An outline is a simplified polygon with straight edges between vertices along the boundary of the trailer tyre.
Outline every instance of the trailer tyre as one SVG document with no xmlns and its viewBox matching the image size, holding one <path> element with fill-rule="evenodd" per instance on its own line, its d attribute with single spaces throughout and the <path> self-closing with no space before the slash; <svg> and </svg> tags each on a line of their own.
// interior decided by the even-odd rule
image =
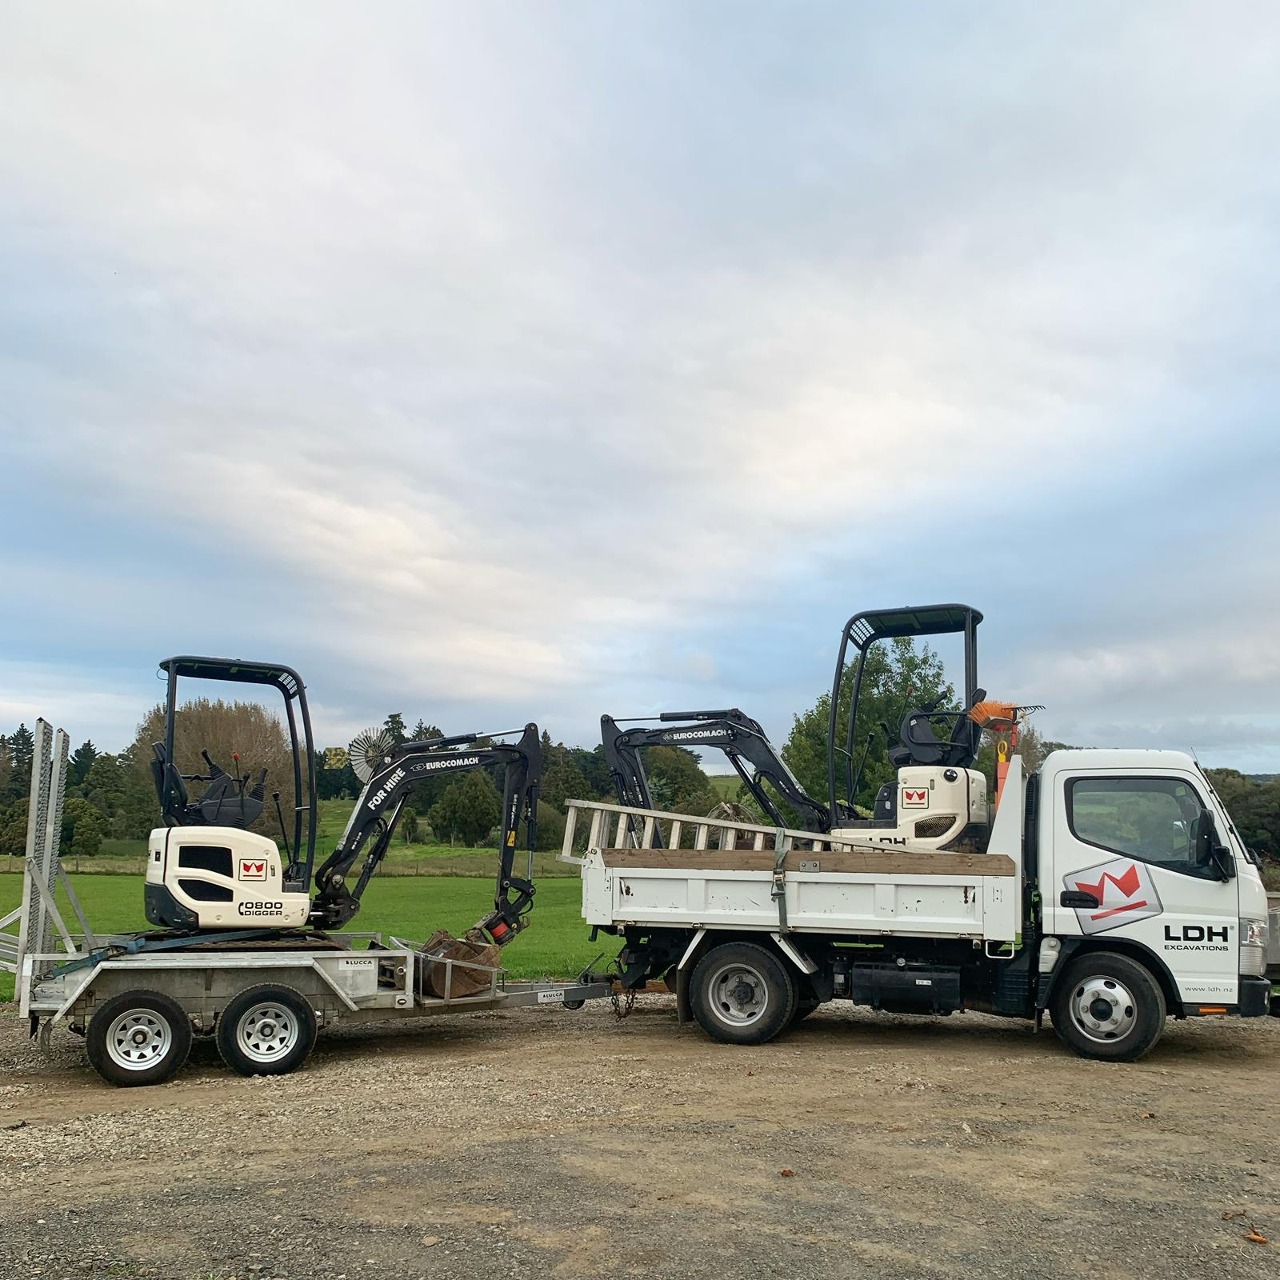
<svg viewBox="0 0 1280 1280">
<path fill-rule="evenodd" d="M 1165 1026 L 1166 1006 L 1161 986 L 1145 967 L 1121 954 L 1109 952 L 1092 952 L 1074 959 L 1062 976 L 1051 1000 L 1051 1015 L 1056 1033 L 1079 1055 L 1089 1058 L 1128 1062 L 1139 1060 L 1156 1044 Z"/>
<path fill-rule="evenodd" d="M 293 988 L 274 984 L 266 984 L 246 989 L 229 1001 L 219 1016 L 216 1027 L 217 1046 L 223 1061 L 236 1072 L 246 1076 L 287 1074 L 301 1065 L 309 1055 L 315 1043 L 318 1027 L 315 1013 L 306 997 Z"/>
<path fill-rule="evenodd" d="M 192 1044 L 192 1029 L 189 1017 L 178 1002 L 163 993 L 147 990 L 122 993 L 107 1000 L 93 1015 L 86 1030 L 86 1052 L 91 1064 L 101 1077 L 111 1083 L 126 1087 L 158 1084 L 171 1078 L 187 1060 Z"/>
<path fill-rule="evenodd" d="M 725 1043 L 756 1045 L 770 1041 L 790 1025 L 797 1005 L 797 989 L 792 974 L 772 952 L 756 944 L 741 942 L 722 944 L 707 952 L 695 967 L 690 984 L 690 1002 L 695 1018 L 712 1038 Z"/>
</svg>

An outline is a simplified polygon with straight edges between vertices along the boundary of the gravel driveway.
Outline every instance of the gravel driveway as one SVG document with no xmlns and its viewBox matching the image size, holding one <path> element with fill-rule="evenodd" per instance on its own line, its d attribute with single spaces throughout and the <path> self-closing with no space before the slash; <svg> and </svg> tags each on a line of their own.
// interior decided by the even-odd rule
<svg viewBox="0 0 1280 1280">
<path fill-rule="evenodd" d="M 171 1084 L 125 1091 L 103 1085 L 86 1065 L 80 1041 L 62 1031 L 43 1055 L 10 1010 L 0 1014 L 0 1276 L 356 1279 L 503 1275 L 571 1277 L 1035 1277 L 1280 1278 L 1280 1246 L 1245 1242 L 1243 1212 L 1273 1241 L 1280 1236 L 1280 1156 L 1275 1115 L 1280 1084 L 1280 1020 L 1173 1022 L 1149 1059 L 1129 1067 L 1079 1061 L 1046 1032 L 975 1015 L 912 1020 L 830 1008 L 763 1049 L 724 1048 L 676 1022 L 670 998 L 646 997 L 622 1024 L 602 1002 L 580 1011 L 526 1010 L 326 1033 L 306 1069 L 288 1078 L 246 1080 L 228 1074 L 205 1044 Z"/>
</svg>

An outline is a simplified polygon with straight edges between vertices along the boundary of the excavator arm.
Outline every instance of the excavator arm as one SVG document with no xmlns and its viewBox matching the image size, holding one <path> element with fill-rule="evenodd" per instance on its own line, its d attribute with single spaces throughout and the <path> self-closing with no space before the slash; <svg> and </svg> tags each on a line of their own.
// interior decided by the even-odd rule
<svg viewBox="0 0 1280 1280">
<path fill-rule="evenodd" d="M 604 755 L 621 804 L 633 807 L 654 808 L 640 752 L 651 746 L 712 747 L 722 750 L 762 811 L 778 826 L 795 825 L 781 811 L 764 783 L 768 783 L 796 813 L 800 825 L 824 832 L 831 829 L 829 809 L 809 796 L 773 748 L 759 723 L 735 708 L 723 710 L 661 713 L 658 718 L 664 727 L 648 728 L 624 727 L 607 714 L 600 719 Z"/>
<path fill-rule="evenodd" d="M 514 865 L 519 827 L 523 824 L 530 861 L 535 846 L 537 796 L 541 778 L 542 762 L 538 727 L 530 722 L 516 742 L 493 742 L 487 735 L 473 734 L 406 743 L 388 751 L 364 786 L 337 847 L 317 871 L 310 921 L 315 928 L 339 928 L 357 914 L 365 887 L 386 854 L 406 804 L 417 787 L 428 778 L 496 764 L 506 765 L 494 910 L 476 924 L 498 945 L 504 945 L 523 928 L 536 890 L 530 879 L 515 876 Z M 363 852 L 364 862 L 354 886 L 348 884 L 347 875 Z"/>
</svg>

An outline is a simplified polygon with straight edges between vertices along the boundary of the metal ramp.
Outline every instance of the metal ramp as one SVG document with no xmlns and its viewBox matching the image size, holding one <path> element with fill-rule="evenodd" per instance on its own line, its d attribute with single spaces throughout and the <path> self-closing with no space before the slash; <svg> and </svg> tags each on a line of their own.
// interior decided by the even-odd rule
<svg viewBox="0 0 1280 1280">
<path fill-rule="evenodd" d="M 81 942 L 92 948 L 96 941 L 60 860 L 60 841 L 64 807 L 69 741 L 68 733 L 39 718 L 35 727 L 22 902 L 20 906 L 0 919 L 0 969 L 19 974 L 27 957 L 39 959 L 40 970 L 29 975 L 36 980 L 49 975 L 60 956 L 54 951 L 55 931 L 67 953 L 79 954 Z M 67 927 L 56 897 L 61 886 L 83 932 L 74 936 Z"/>
</svg>

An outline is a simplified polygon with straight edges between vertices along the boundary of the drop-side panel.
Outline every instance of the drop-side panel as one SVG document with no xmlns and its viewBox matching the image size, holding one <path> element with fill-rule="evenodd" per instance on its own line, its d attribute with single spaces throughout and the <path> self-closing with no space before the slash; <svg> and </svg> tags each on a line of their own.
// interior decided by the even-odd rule
<svg viewBox="0 0 1280 1280">
<path fill-rule="evenodd" d="M 1011 876 L 940 875 L 902 876 L 890 880 L 868 875 L 788 872 L 785 876 L 785 919 L 788 928 L 799 931 L 846 934 L 977 937 L 1010 942 L 1016 935 L 1016 885 Z M 757 871 L 691 870 L 675 875 L 670 869 L 606 867 L 598 857 L 588 857 L 583 867 L 585 920 L 590 924 L 777 929 L 780 923 L 779 903 L 772 897 L 773 876 Z"/>
</svg>

